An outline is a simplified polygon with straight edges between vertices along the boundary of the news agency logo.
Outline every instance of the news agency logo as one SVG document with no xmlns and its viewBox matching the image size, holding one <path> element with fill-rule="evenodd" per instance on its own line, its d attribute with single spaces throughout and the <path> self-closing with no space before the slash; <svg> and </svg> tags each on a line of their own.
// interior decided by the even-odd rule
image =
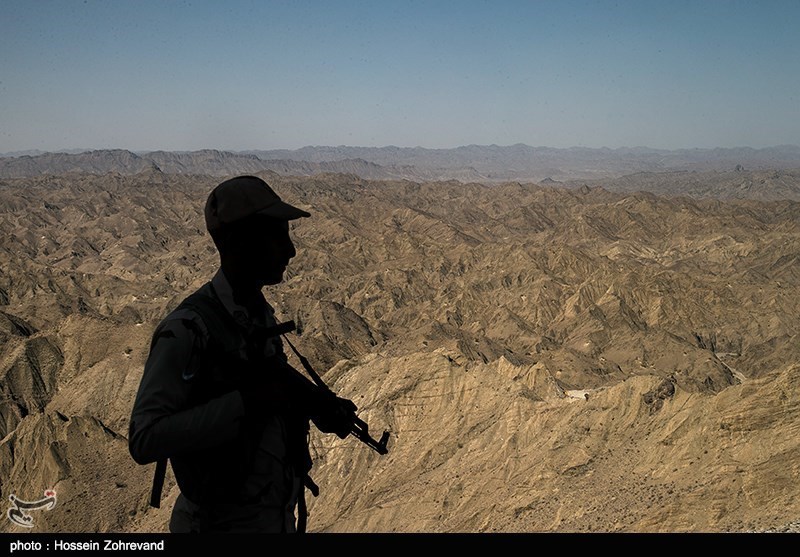
<svg viewBox="0 0 800 557">
<path fill-rule="evenodd" d="M 33 501 L 25 501 L 12 494 L 8 496 L 13 506 L 8 509 L 7 514 L 10 521 L 18 526 L 29 528 L 33 528 L 33 517 L 29 515 L 26 511 L 41 510 L 52 510 L 56 504 L 56 493 L 54 489 L 49 489 L 44 492 L 44 498 Z"/>
</svg>

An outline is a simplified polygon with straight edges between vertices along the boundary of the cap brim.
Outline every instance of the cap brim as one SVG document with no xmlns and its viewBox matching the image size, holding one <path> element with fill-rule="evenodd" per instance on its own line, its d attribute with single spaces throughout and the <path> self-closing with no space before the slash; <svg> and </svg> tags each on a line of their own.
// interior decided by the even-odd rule
<svg viewBox="0 0 800 557">
<path fill-rule="evenodd" d="M 256 214 L 263 215 L 282 220 L 293 220 L 305 217 L 311 217 L 310 213 L 307 212 L 282 201 L 278 201 L 266 208 L 256 212 Z"/>
</svg>

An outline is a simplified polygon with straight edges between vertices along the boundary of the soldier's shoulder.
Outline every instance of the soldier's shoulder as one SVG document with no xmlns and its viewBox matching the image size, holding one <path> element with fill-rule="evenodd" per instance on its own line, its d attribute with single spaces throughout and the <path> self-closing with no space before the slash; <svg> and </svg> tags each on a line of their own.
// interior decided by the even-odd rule
<svg viewBox="0 0 800 557">
<path fill-rule="evenodd" d="M 208 328 L 204 320 L 202 312 L 195 303 L 191 303 L 199 296 L 208 296 L 208 283 L 207 283 L 192 293 L 184 297 L 179 304 L 175 307 L 164 317 L 159 325 L 159 328 L 185 327 L 202 334 L 204 336 L 208 336 Z"/>
</svg>

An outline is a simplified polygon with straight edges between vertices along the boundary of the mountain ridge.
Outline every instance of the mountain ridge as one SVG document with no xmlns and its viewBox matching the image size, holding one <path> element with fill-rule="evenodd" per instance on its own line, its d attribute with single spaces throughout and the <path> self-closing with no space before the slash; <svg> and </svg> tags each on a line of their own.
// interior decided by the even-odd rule
<svg viewBox="0 0 800 557">
<path fill-rule="evenodd" d="M 305 147 L 295 150 L 254 150 L 237 152 L 208 149 L 188 152 L 99 150 L 77 154 L 53 153 L 0 158 L 0 178 L 28 177 L 74 172 L 135 174 L 149 168 L 171 174 L 228 175 L 270 170 L 282 175 L 313 175 L 323 173 L 352 173 L 367 179 L 426 181 L 455 180 L 465 182 L 498 183 L 506 181 L 576 180 L 613 179 L 642 172 L 656 173 L 682 171 L 709 172 L 785 170 L 800 168 L 800 146 L 783 146 L 761 149 L 750 148 L 662 150 L 643 148 L 594 149 L 580 147 L 559 149 L 519 144 L 505 147 L 469 145 L 451 149 L 437 149 L 388 147 L 374 148 L 352 147 Z"/>
</svg>

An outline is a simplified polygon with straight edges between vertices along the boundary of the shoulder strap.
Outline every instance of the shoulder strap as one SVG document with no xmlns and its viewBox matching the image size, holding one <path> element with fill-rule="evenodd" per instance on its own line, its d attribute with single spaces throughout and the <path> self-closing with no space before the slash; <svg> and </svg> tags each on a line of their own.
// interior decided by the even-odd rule
<svg viewBox="0 0 800 557">
<path fill-rule="evenodd" d="M 234 319 L 230 316 L 220 300 L 218 299 L 210 282 L 203 287 L 186 298 L 178 307 L 190 308 L 197 312 L 208 330 L 210 340 L 222 346 L 224 350 L 230 349 L 232 344 L 236 340 L 232 332 L 236 330 L 237 325 Z"/>
<path fill-rule="evenodd" d="M 150 502 L 150 506 L 156 508 L 160 508 L 160 502 L 167 466 L 167 459 L 164 459 L 157 461 L 153 481 L 153 485 L 151 491 Z"/>
<path fill-rule="evenodd" d="M 233 341 L 231 331 L 239 326 L 220 301 L 211 283 L 208 284 L 188 297 L 181 303 L 181 307 L 189 307 L 197 311 L 208 329 L 210 337 L 228 348 L 226 341 Z M 259 334 L 265 337 L 278 337 L 296 329 L 295 321 L 288 321 L 271 327 L 260 327 Z"/>
</svg>

